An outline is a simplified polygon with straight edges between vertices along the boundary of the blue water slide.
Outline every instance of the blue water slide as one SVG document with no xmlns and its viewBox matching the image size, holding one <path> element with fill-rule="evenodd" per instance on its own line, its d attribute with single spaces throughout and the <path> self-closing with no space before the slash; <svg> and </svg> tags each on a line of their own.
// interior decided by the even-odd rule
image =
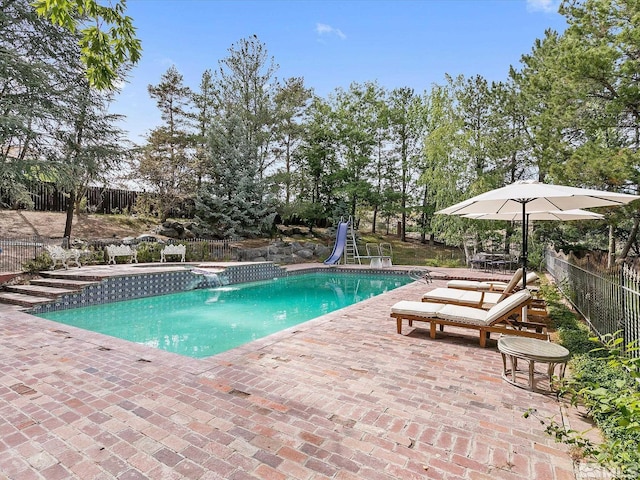
<svg viewBox="0 0 640 480">
<path fill-rule="evenodd" d="M 334 245 L 333 251 L 329 258 L 324 261 L 324 264 L 331 265 L 338 263 L 344 251 L 346 243 L 349 224 L 349 222 L 341 222 L 338 226 L 335 244 Z"/>
</svg>

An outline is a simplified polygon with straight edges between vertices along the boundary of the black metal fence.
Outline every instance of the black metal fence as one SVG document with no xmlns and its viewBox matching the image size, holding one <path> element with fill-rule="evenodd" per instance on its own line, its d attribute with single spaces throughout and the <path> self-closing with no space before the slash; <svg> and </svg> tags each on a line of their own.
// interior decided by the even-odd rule
<svg viewBox="0 0 640 480">
<path fill-rule="evenodd" d="M 574 256 L 548 250 L 545 257 L 546 269 L 554 278 L 560 290 L 589 323 L 598 336 L 620 332 L 625 344 L 640 340 L 640 274 L 636 269 L 625 264 L 609 268 L 604 268 L 594 262 L 590 262 L 588 258 L 580 260 Z M 634 352 L 634 356 L 639 356 L 640 352 Z"/>
<path fill-rule="evenodd" d="M 23 265 L 27 262 L 34 259 L 45 251 L 45 243 L 42 237 L 38 236 L 27 237 L 14 239 L 0 239 L 0 247 L 2 251 L 0 254 L 0 273 L 17 273 L 23 271 Z"/>
<path fill-rule="evenodd" d="M 235 244 L 236 239 L 226 240 L 192 239 L 163 242 L 150 242 L 136 239 L 130 242 L 138 251 L 138 261 L 143 262 L 155 262 L 160 260 L 160 251 L 166 243 L 183 243 L 187 245 L 187 260 L 196 262 L 213 261 L 225 261 L 238 259 L 238 252 Z M 35 236 L 8 239 L 0 237 L 0 274 L 17 273 L 29 270 L 27 264 L 37 258 L 45 252 L 47 245 L 60 245 L 68 249 L 67 239 L 51 239 L 33 235 Z M 115 242 L 111 241 L 98 240 L 84 243 L 78 246 L 84 252 L 81 258 L 81 264 L 98 264 L 105 263 L 104 251 L 106 246 Z"/>
</svg>

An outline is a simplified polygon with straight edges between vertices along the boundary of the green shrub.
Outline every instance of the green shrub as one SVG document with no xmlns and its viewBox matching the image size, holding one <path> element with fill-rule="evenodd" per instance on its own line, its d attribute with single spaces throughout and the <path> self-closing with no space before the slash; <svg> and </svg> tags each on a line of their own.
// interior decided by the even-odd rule
<svg viewBox="0 0 640 480">
<path fill-rule="evenodd" d="M 27 261 L 23 263 L 22 267 L 22 271 L 26 273 L 34 273 L 39 272 L 44 270 L 48 270 L 53 266 L 53 262 L 50 256 L 46 253 L 41 253 L 36 257 L 32 260 Z"/>
<path fill-rule="evenodd" d="M 466 265 L 459 259 L 450 257 L 439 254 L 434 258 L 430 258 L 425 260 L 425 266 L 439 267 L 456 268 L 464 267 Z"/>
<path fill-rule="evenodd" d="M 143 263 L 147 263 L 156 261 L 160 261 L 161 256 L 159 251 L 165 246 L 159 243 L 151 242 L 141 242 L 136 246 L 137 252 L 137 256 L 138 262 Z"/>
<path fill-rule="evenodd" d="M 572 329 L 564 328 L 558 330 L 560 343 L 574 355 L 584 354 L 592 351 L 601 345 L 591 337 L 589 330 L 585 327 L 581 328 Z"/>
<path fill-rule="evenodd" d="M 211 260 L 209 252 L 209 248 L 207 242 L 196 241 L 191 243 L 187 246 L 186 253 L 185 257 L 186 261 L 209 261 Z"/>
<path fill-rule="evenodd" d="M 634 345 L 623 346 L 623 339 L 616 334 L 603 336 L 603 345 L 573 362 L 571 367 L 575 369 L 573 377 L 567 382 L 566 393 L 574 404 L 584 404 L 607 440 L 599 445 L 590 445 L 592 456 L 614 473 L 618 479 L 640 479 L 640 386 L 640 358 L 630 356 L 636 350 Z"/>
<path fill-rule="evenodd" d="M 81 262 L 83 265 L 96 264 L 101 264 L 105 262 L 105 252 L 101 249 L 91 249 L 88 251 L 84 252 L 81 258 Z"/>
<path fill-rule="evenodd" d="M 624 345 L 618 334 L 603 336 L 602 341 L 592 337 L 587 327 L 563 302 L 558 290 L 551 286 L 542 286 L 541 291 L 547 303 L 554 327 L 558 329 L 560 341 L 572 354 L 570 365 L 572 375 L 563 382 L 561 395 L 569 399 L 573 405 L 583 405 L 604 436 L 604 441 L 598 444 L 587 438 L 584 433 L 571 430 L 553 420 L 542 420 L 547 433 L 555 437 L 557 441 L 570 445 L 585 457 L 595 461 L 606 468 L 617 480 L 640 479 L 640 358 L 631 356 L 636 350 L 635 345 Z M 524 415 L 529 415 L 533 409 Z"/>
</svg>

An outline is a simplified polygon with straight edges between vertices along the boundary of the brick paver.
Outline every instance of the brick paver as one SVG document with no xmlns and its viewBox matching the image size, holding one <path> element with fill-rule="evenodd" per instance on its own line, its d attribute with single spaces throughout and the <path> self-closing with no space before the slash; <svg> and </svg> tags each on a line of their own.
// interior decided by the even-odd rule
<svg viewBox="0 0 640 480">
<path fill-rule="evenodd" d="M 425 329 L 404 327 L 403 335 L 396 334 L 395 321 L 388 316 L 392 304 L 401 299 L 418 299 L 425 290 L 446 284 L 440 279 L 430 285 L 415 283 L 216 356 L 199 361 L 37 318 L 17 311 L 0 311 L 0 478 L 62 478 L 325 479 L 557 479 L 576 478 L 565 447 L 544 434 L 537 419 L 522 417 L 526 409 L 536 408 L 539 416 L 560 418 L 560 406 L 553 397 L 516 388 L 500 380 L 501 360 L 493 340 L 485 350 L 479 347 L 476 331 L 449 329 L 432 341 Z"/>
</svg>

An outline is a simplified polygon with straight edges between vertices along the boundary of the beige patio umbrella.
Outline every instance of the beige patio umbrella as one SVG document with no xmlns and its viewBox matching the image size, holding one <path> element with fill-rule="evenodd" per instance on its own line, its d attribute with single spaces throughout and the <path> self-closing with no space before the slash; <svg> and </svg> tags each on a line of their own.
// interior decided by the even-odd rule
<svg viewBox="0 0 640 480">
<path fill-rule="evenodd" d="M 582 220 L 598 220 L 604 218 L 605 215 L 580 209 L 573 209 L 564 211 L 559 210 L 551 211 L 546 211 L 526 212 L 527 220 L 532 221 L 538 221 L 557 220 L 561 221 Z M 512 213 L 466 214 L 462 217 L 473 219 L 486 220 L 522 221 L 522 212 Z"/>
<path fill-rule="evenodd" d="M 528 217 L 527 213 L 565 211 L 573 209 L 623 205 L 640 198 L 640 196 L 620 193 L 587 189 L 558 185 L 552 185 L 530 180 L 516 182 L 507 186 L 489 191 L 436 212 L 438 214 L 466 216 L 470 214 L 494 215 L 511 214 L 518 215 L 523 222 L 523 234 L 522 263 L 524 284 L 526 288 L 527 241 Z"/>
</svg>

